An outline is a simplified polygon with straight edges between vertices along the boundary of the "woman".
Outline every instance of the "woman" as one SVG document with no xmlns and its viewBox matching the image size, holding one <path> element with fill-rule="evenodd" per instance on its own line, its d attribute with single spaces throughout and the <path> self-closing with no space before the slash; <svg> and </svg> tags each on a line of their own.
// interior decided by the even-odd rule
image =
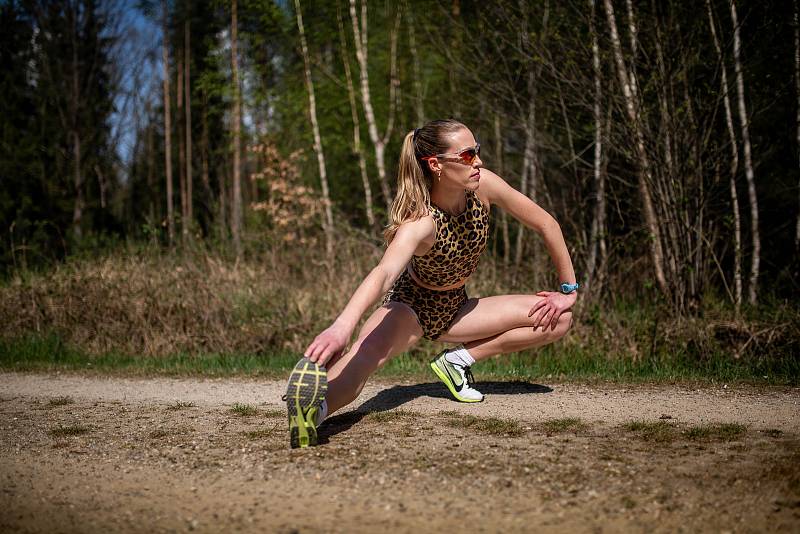
<svg viewBox="0 0 800 534">
<path fill-rule="evenodd" d="M 356 399 L 370 375 L 394 356 L 407 350 L 422 337 L 460 344 L 437 355 L 430 366 L 459 402 L 479 402 L 484 396 L 472 386 L 471 364 L 495 355 L 542 346 L 561 338 L 569 330 L 577 286 L 573 266 L 558 223 L 546 212 L 491 171 L 482 168 L 479 145 L 468 128 L 456 120 L 434 120 L 406 135 L 402 148 L 398 172 L 398 191 L 391 210 L 391 223 L 385 233 L 388 246 L 379 264 L 367 275 L 337 319 L 310 344 L 290 377 L 286 396 L 290 425 L 290 444 L 293 448 L 317 444 L 316 429 L 325 417 Z M 463 285 L 475 270 L 488 236 L 489 208 L 495 204 L 542 236 L 562 283 L 560 292 L 541 291 L 535 295 L 511 295 L 468 299 Z M 361 316 L 385 293 L 382 305 L 367 319 L 350 350 L 343 352 Z"/>
</svg>

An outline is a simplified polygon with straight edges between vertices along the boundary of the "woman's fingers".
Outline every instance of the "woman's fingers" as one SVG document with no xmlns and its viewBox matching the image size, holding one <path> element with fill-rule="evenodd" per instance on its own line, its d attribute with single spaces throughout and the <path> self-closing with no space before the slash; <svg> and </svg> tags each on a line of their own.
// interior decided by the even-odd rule
<svg viewBox="0 0 800 534">
<path fill-rule="evenodd" d="M 542 299 L 533 306 L 530 311 L 527 317 L 531 317 L 538 310 L 543 307 L 547 305 L 547 301 L 544 299 Z"/>
<path fill-rule="evenodd" d="M 550 324 L 551 330 L 555 330 L 559 320 L 560 316 L 560 315 L 564 312 L 560 310 L 556 310 L 551 320 Z"/>
<path fill-rule="evenodd" d="M 543 318 L 544 318 L 550 309 L 550 305 L 546 305 L 541 307 L 539 311 L 534 315 L 533 325 L 534 329 L 538 328 L 542 323 Z"/>
<path fill-rule="evenodd" d="M 548 308 L 547 312 L 542 318 L 540 324 L 542 327 L 543 331 L 545 331 L 549 328 L 552 317 L 555 314 L 556 310 L 555 308 Z"/>
</svg>

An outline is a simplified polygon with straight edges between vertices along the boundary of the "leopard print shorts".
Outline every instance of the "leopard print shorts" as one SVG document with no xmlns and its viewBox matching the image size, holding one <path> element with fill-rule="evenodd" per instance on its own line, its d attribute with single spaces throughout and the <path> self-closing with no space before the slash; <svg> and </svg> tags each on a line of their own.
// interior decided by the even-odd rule
<svg viewBox="0 0 800 534">
<path fill-rule="evenodd" d="M 423 335 L 426 339 L 435 340 L 444 333 L 448 331 L 455 317 L 468 298 L 464 286 L 449 290 L 439 291 L 427 289 L 416 284 L 407 271 L 404 271 L 383 299 L 384 305 L 390 302 L 400 302 L 406 304 L 416 313 L 417 319 L 423 331 Z"/>
</svg>

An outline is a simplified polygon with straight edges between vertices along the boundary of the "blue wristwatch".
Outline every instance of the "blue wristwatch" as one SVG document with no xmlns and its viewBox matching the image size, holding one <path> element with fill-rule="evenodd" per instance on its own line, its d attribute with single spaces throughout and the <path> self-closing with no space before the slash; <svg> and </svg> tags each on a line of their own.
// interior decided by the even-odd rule
<svg viewBox="0 0 800 534">
<path fill-rule="evenodd" d="M 560 289 L 561 293 L 565 294 L 569 294 L 574 292 L 579 288 L 579 284 L 578 283 L 572 284 L 567 283 L 563 283 L 560 285 Z"/>
</svg>

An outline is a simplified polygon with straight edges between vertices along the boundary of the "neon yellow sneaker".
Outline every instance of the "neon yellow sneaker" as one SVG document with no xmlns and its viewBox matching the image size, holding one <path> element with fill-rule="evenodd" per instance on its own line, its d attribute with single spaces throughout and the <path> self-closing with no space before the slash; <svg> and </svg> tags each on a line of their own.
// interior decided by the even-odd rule
<svg viewBox="0 0 800 534">
<path fill-rule="evenodd" d="M 446 385 L 455 399 L 461 402 L 480 402 L 484 400 L 483 394 L 471 387 L 474 382 L 474 378 L 471 371 L 470 367 L 452 363 L 445 358 L 446 351 L 442 351 L 435 359 L 430 362 L 430 366 L 439 379 Z"/>
<path fill-rule="evenodd" d="M 317 445 L 317 419 L 320 413 L 327 389 L 327 371 L 304 356 L 296 365 L 289 377 L 286 394 L 282 399 L 286 401 L 289 425 L 290 443 L 291 448 L 301 448 Z"/>
</svg>

